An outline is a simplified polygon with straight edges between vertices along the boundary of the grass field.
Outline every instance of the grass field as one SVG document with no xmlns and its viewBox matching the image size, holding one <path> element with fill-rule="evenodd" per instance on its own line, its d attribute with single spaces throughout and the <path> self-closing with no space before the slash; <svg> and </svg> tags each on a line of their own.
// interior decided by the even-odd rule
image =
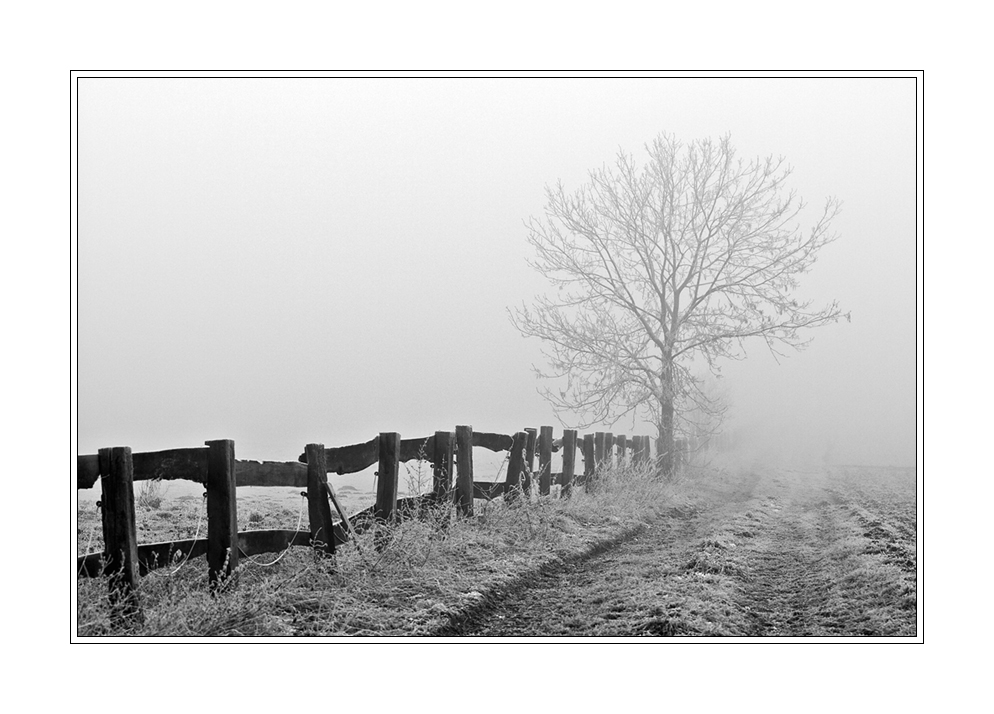
<svg viewBox="0 0 994 714">
<path fill-rule="evenodd" d="M 450 636 L 914 636 L 917 632 L 917 565 L 914 470 L 838 468 L 809 471 L 732 468 L 692 468 L 670 484 L 625 471 L 609 474 L 594 494 L 577 489 L 572 500 L 536 499 L 516 506 L 478 501 L 475 518 L 453 519 L 449 508 L 393 528 L 382 550 L 383 535 L 371 531 L 339 549 L 335 559 L 323 558 L 304 548 L 246 559 L 221 598 L 209 596 L 204 558 L 155 571 L 140 580 L 145 623 L 118 630 L 110 622 L 104 579 L 80 579 L 77 584 L 77 633 L 79 637 L 110 635 L 165 636 L 437 635 Z M 191 537 L 206 530 L 201 496 L 139 493 L 137 515 L 140 542 Z M 239 529 L 293 528 L 308 516 L 297 489 L 239 489 Z M 86 503 L 80 507 L 77 541 L 78 552 L 100 549 L 99 513 Z M 373 501 L 371 493 L 343 492 L 346 509 L 353 513 Z"/>
<path fill-rule="evenodd" d="M 657 517 L 661 505 L 674 498 L 675 487 L 626 472 L 608 475 L 595 495 L 576 490 L 574 499 L 543 498 L 509 507 L 502 501 L 477 501 L 475 518 L 456 519 L 448 507 L 423 521 L 408 521 L 390 530 L 386 545 L 377 551 L 376 544 L 385 542 L 380 533 L 370 530 L 342 548 L 334 559 L 319 557 L 306 548 L 294 547 L 284 553 L 246 558 L 222 598 L 210 597 L 203 558 L 154 571 L 140 580 L 145 622 L 141 625 L 122 630 L 111 625 L 104 579 L 79 579 L 77 586 L 77 632 L 80 637 L 102 635 L 176 636 L 250 635 L 263 636 L 327 635 L 426 635 L 448 625 L 453 617 L 543 564 L 578 557 L 606 540 L 620 538 Z M 162 501 L 153 507 L 139 494 L 136 514 L 139 542 L 191 537 L 206 530 L 201 497 L 192 495 Z M 300 517 L 300 489 L 254 489 L 268 493 L 244 494 L 239 490 L 239 529 L 295 527 Z M 100 539 L 99 512 L 92 506 L 80 508 L 77 531 L 78 552 L 97 550 Z M 344 507 L 352 513 L 368 504 L 370 493 L 343 493 Z M 302 525 L 307 528 L 306 505 Z"/>
</svg>

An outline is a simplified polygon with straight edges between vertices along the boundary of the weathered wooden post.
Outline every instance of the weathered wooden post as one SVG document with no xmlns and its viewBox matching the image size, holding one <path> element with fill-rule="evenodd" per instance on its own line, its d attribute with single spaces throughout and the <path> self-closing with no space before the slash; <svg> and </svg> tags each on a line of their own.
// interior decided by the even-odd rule
<svg viewBox="0 0 994 714">
<path fill-rule="evenodd" d="M 549 426 L 541 426 L 539 457 L 539 495 L 549 495 L 551 491 L 552 441 L 553 443 L 553 427 Z"/>
<path fill-rule="evenodd" d="M 604 459 L 604 468 L 610 469 L 614 466 L 613 453 L 615 437 L 610 431 L 605 434 Z"/>
<path fill-rule="evenodd" d="M 627 456 L 626 452 L 627 446 L 627 439 L 626 435 L 622 434 L 616 436 L 617 450 L 618 465 L 621 466 L 625 463 Z"/>
<path fill-rule="evenodd" d="M 98 452 L 98 468 L 101 484 L 101 506 L 104 546 L 106 561 L 104 575 L 109 576 L 109 593 L 112 619 L 116 622 L 132 621 L 140 623 L 143 619 L 138 592 L 138 565 L 134 499 L 132 453 L 130 447 L 101 448 Z"/>
<path fill-rule="evenodd" d="M 512 443 L 510 451 L 504 491 L 505 501 L 509 503 L 513 502 L 518 495 L 521 488 L 521 480 L 525 462 L 525 452 L 529 436 L 527 432 L 522 431 L 516 433 L 512 438 Z"/>
<path fill-rule="evenodd" d="M 377 495 L 374 510 L 374 517 L 379 520 L 388 522 L 393 520 L 395 513 L 397 501 L 399 465 L 400 461 L 400 435 L 395 432 L 385 432 L 378 435 L 379 455 L 377 475 Z"/>
<path fill-rule="evenodd" d="M 572 487 L 575 465 L 575 457 L 577 434 L 576 430 L 568 429 L 563 431 L 562 450 L 562 465 L 561 488 L 561 497 L 566 498 L 570 496 Z"/>
<path fill-rule="evenodd" d="M 456 442 L 457 476 L 457 483 L 456 496 L 460 514 L 466 516 L 473 516 L 474 512 L 473 491 L 473 430 L 471 425 L 456 426 L 455 436 Z"/>
<path fill-rule="evenodd" d="M 586 490 L 590 490 L 591 486 L 591 482 L 595 469 L 595 438 L 594 434 L 587 434 L 583 436 L 583 445 L 582 450 L 584 462 L 584 467 L 583 482 Z"/>
<path fill-rule="evenodd" d="M 639 435 L 634 435 L 632 441 L 632 459 L 634 467 L 640 467 L 642 463 L 642 459 L 644 455 L 642 451 L 642 437 Z"/>
<path fill-rule="evenodd" d="M 311 542 L 312 547 L 329 554 L 335 554 L 335 541 L 327 480 L 326 453 L 323 444 L 308 444 L 305 448 L 307 464 L 307 495 Z"/>
<path fill-rule="evenodd" d="M 644 454 L 643 462 L 646 464 L 651 464 L 652 460 L 652 456 L 651 437 L 647 435 L 643 435 L 642 443 L 642 447 Z"/>
<path fill-rule="evenodd" d="M 594 440 L 595 450 L 595 473 L 599 472 L 604 467 L 605 443 L 605 436 L 604 432 L 596 432 Z"/>
<path fill-rule="evenodd" d="M 526 496 L 530 496 L 531 490 L 531 483 L 533 478 L 535 459 L 537 448 L 537 440 L 538 430 L 531 428 L 524 428 L 527 435 L 527 442 L 525 448 L 525 462 L 523 472 L 522 483 L 523 491 Z"/>
<path fill-rule="evenodd" d="M 452 486 L 454 449 L 455 436 L 453 432 L 445 431 L 436 431 L 434 437 L 434 443 L 432 459 L 433 467 L 433 492 L 437 502 L 441 503 L 448 495 Z"/>
<path fill-rule="evenodd" d="M 207 494 L 208 540 L 207 555 L 210 590 L 216 594 L 223 582 L 239 564 L 237 533 L 237 514 L 234 441 L 225 439 L 205 442 L 208 448 Z"/>
</svg>

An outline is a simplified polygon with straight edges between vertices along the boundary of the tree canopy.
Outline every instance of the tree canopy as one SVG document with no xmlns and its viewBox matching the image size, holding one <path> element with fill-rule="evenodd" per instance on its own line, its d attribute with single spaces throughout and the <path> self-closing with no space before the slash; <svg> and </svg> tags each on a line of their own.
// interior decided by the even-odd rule
<svg viewBox="0 0 994 714">
<path fill-rule="evenodd" d="M 642 166 L 622 150 L 613 165 L 590 171 L 589 180 L 572 194 L 560 184 L 547 188 L 545 216 L 527 221 L 528 241 L 536 252 L 529 264 L 549 280 L 556 291 L 511 311 L 511 320 L 523 335 L 541 338 L 548 368 L 536 368 L 542 378 L 565 378 L 565 384 L 541 391 L 557 411 L 581 414 L 580 428 L 596 423 L 612 424 L 627 416 L 645 419 L 658 427 L 664 471 L 670 471 L 674 430 L 691 431 L 685 419 L 692 413 L 720 413 L 720 404 L 701 386 L 705 366 L 717 375 L 722 359 L 741 359 L 746 340 L 761 340 L 775 354 L 807 344 L 807 329 L 835 322 L 843 316 L 836 301 L 820 307 L 796 297 L 799 276 L 810 270 L 822 248 L 836 238 L 829 229 L 841 206 L 831 197 L 808 229 L 799 223 L 806 205 L 786 185 L 792 171 L 781 158 L 739 159 L 727 135 L 716 142 L 706 139 L 683 144 L 665 133 L 646 146 L 649 158 Z"/>
</svg>

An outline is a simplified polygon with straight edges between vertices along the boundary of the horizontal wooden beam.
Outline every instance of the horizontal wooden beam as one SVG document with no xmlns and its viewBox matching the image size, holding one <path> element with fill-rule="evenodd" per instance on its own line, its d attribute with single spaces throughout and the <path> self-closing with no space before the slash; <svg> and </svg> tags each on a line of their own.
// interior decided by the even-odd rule
<svg viewBox="0 0 994 714">
<path fill-rule="evenodd" d="M 339 447 L 326 448 L 326 466 L 329 473 L 335 473 L 339 474 L 354 473 L 364 470 L 378 461 L 378 436 L 368 441 L 363 443 Z M 306 453 L 301 453 L 297 459 L 302 463 L 306 463 Z"/>
<path fill-rule="evenodd" d="M 325 448 L 328 472 L 340 474 L 355 473 L 364 470 L 378 462 L 378 437 L 367 442 L 340 447 Z M 434 436 L 420 438 L 402 439 L 400 443 L 400 452 L 399 461 L 404 462 L 414 460 L 420 460 L 431 461 L 433 454 Z M 306 464 L 306 455 L 302 453 L 298 457 L 298 461 Z"/>
<path fill-rule="evenodd" d="M 404 462 L 415 460 L 431 462 L 434 456 L 434 435 L 428 437 L 408 439 L 401 439 L 399 461 Z"/>
<path fill-rule="evenodd" d="M 206 554 L 208 542 L 207 538 L 201 538 L 137 545 L 139 575 L 145 575 L 151 570 L 173 564 L 174 558 L 178 555 L 184 558 L 196 558 Z M 103 553 L 92 553 L 77 558 L 77 571 L 79 576 L 90 577 L 96 577 L 102 574 L 101 563 L 105 557 Z"/>
<path fill-rule="evenodd" d="M 149 571 L 166 566 L 175 566 L 181 558 L 191 559 L 206 555 L 208 543 L 208 539 L 188 539 L 139 545 L 137 549 L 140 575 L 146 575 Z M 269 553 L 280 552 L 291 546 L 309 546 L 311 539 L 310 531 L 303 531 L 274 529 L 238 532 L 238 545 L 241 555 L 248 556 Z M 77 571 L 80 577 L 99 577 L 103 571 L 102 563 L 105 557 L 103 553 L 93 553 L 77 558 Z M 333 525 L 336 544 L 342 544 L 348 541 L 348 537 L 340 522 Z"/>
<path fill-rule="evenodd" d="M 472 442 L 474 447 L 480 447 L 488 449 L 495 452 L 504 451 L 510 451 L 512 444 L 512 437 L 509 435 L 474 431 L 472 435 Z"/>
<path fill-rule="evenodd" d="M 132 454 L 133 470 L 133 480 L 170 480 L 185 479 L 206 485 L 207 473 L 207 461 L 208 447 L 195 447 L 154 452 L 140 452 Z M 93 487 L 99 479 L 99 467 L 97 455 L 79 455 L 77 459 L 77 489 L 85 489 Z"/>
<path fill-rule="evenodd" d="M 297 462 L 283 462 L 236 460 L 235 467 L 236 486 L 277 487 L 299 487 L 303 488 L 307 486 L 307 469 L 306 464 Z"/>
<path fill-rule="evenodd" d="M 238 537 L 239 550 L 243 556 L 250 556 L 268 553 L 280 552 L 292 546 L 309 546 L 311 542 L 311 535 L 309 531 L 277 530 L 258 530 L 239 532 Z M 336 523 L 333 528 L 336 544 L 345 543 L 348 539 L 340 523 Z"/>
<path fill-rule="evenodd" d="M 151 452 L 132 453 L 135 481 L 160 479 L 165 480 L 183 479 L 206 484 L 208 450 L 205 446 Z M 238 460 L 236 464 L 236 482 L 238 486 L 273 486 L 306 487 L 306 458 L 302 453 L 296 462 L 281 462 Z M 359 472 L 378 462 L 378 437 L 364 443 L 325 449 L 328 473 L 346 474 Z M 434 436 L 420 438 L 402 439 L 400 443 L 400 461 L 423 460 L 431 462 L 434 454 Z M 99 467 L 97 454 L 77 456 L 77 489 L 87 489 L 95 486 L 99 479 Z M 510 435 L 484 432 L 473 432 L 473 445 L 496 452 L 510 450 L 512 439 Z M 555 440 L 553 450 L 558 451 L 561 440 Z"/>
<path fill-rule="evenodd" d="M 141 480 L 161 479 L 166 480 L 184 479 L 206 484 L 207 480 L 208 456 L 209 449 L 205 447 L 198 447 L 154 452 L 134 453 L 132 457 L 134 466 L 134 480 Z"/>
<path fill-rule="evenodd" d="M 164 480 L 185 479 L 205 484 L 206 474 L 206 448 L 194 448 L 157 452 L 133 454 L 134 480 L 148 480 L 160 478 Z M 285 462 L 237 460 L 235 466 L 236 486 L 306 487 L 306 465 L 296 462 Z M 100 477 L 96 455 L 78 456 L 77 488 L 85 489 L 94 486 Z"/>
<path fill-rule="evenodd" d="M 87 489 L 94 486 L 99 478 L 99 462 L 98 455 L 94 454 L 92 455 L 81 455 L 77 456 L 77 489 Z"/>
<path fill-rule="evenodd" d="M 77 558 L 77 571 L 78 577 L 97 577 L 102 575 L 103 569 L 104 555 L 101 553 L 92 553 Z"/>
</svg>

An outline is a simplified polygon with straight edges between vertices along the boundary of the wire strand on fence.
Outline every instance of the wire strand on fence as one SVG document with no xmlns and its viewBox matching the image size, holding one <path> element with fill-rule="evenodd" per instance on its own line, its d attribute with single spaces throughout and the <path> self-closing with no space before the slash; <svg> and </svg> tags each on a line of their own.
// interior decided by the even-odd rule
<svg viewBox="0 0 994 714">
<path fill-rule="evenodd" d="M 268 567 L 274 565 L 282 559 L 292 546 L 293 539 L 291 537 L 290 542 L 284 550 L 272 561 L 268 563 L 261 563 L 253 557 L 248 556 L 239 548 L 239 553 L 252 563 L 261 567 Z M 298 522 L 295 531 L 299 533 L 302 522 L 303 505 L 306 500 L 306 496 L 302 492 L 298 516 Z"/>
<path fill-rule="evenodd" d="M 180 569 L 189 559 L 190 554 L 194 547 L 196 541 L 199 537 L 199 533 L 203 518 L 203 514 L 206 509 L 206 504 L 207 494 L 205 491 L 202 501 L 203 507 L 199 512 L 198 521 L 194 538 L 184 557 L 176 568 L 176 569 L 169 573 L 170 577 L 176 574 Z"/>
<path fill-rule="evenodd" d="M 507 451 L 503 460 L 501 464 L 498 469 L 497 474 L 495 478 L 495 482 L 499 482 L 501 474 L 505 467 L 508 465 L 510 456 L 510 451 Z"/>
</svg>

